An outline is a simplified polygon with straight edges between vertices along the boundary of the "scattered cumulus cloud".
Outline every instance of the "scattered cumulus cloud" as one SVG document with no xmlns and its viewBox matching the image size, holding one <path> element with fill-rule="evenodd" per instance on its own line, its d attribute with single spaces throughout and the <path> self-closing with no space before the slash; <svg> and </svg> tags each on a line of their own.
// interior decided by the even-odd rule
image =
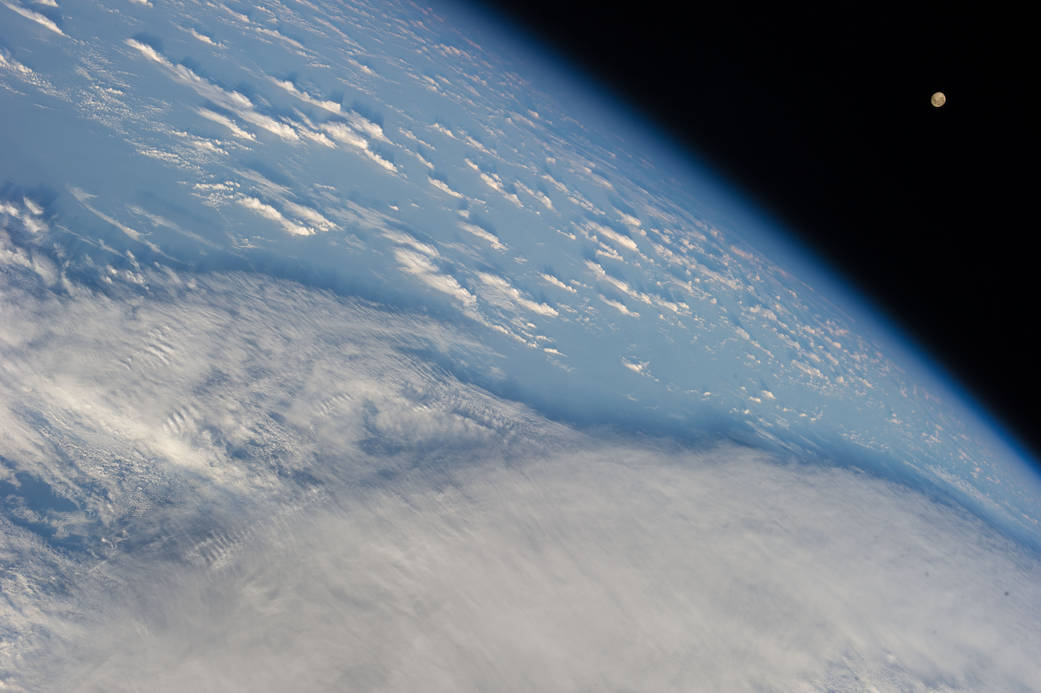
<svg viewBox="0 0 1041 693">
<path fill-rule="evenodd" d="M 333 101 L 321 99 L 311 95 L 299 89 L 292 81 L 273 79 L 271 80 L 277 85 L 286 91 L 304 102 L 318 107 L 333 113 L 341 113 L 341 107 L 339 103 Z"/>
<path fill-rule="evenodd" d="M 56 22 L 45 15 L 25 7 L 14 2 L 9 2 L 5 0 L 3 3 L 7 8 L 25 18 L 42 26 L 52 32 L 66 38 L 66 35 Z"/>
<path fill-rule="evenodd" d="M 485 288 L 481 293 L 482 297 L 501 305 L 518 306 L 537 314 L 549 317 L 558 317 L 558 311 L 549 305 L 532 300 L 526 296 L 506 279 L 500 276 L 484 272 L 479 272 L 478 276 Z"/>
<path fill-rule="evenodd" d="M 238 203 L 244 207 L 268 219 L 277 223 L 281 226 L 288 232 L 295 235 L 311 235 L 314 231 L 304 226 L 296 223 L 288 219 L 276 208 L 253 197 L 244 195 L 238 198 Z"/>
<path fill-rule="evenodd" d="M 463 230 L 486 242 L 497 250 L 504 250 L 506 247 L 499 239 L 496 235 L 477 225 L 469 222 L 461 221 L 458 226 Z"/>
<path fill-rule="evenodd" d="M 197 113 L 202 117 L 217 123 L 225 127 L 235 136 L 244 140 L 255 141 L 256 139 L 255 135 L 241 127 L 230 118 L 224 115 L 205 108 L 198 108 Z"/>
<path fill-rule="evenodd" d="M 464 307 L 472 309 L 476 306 L 476 298 L 471 292 L 462 286 L 456 278 L 441 272 L 430 256 L 401 248 L 393 250 L 394 255 L 403 271 L 420 279 L 423 283 L 436 290 L 458 300 Z"/>
<path fill-rule="evenodd" d="M 639 313 L 631 310 L 622 302 L 600 295 L 600 299 L 605 303 L 624 315 L 631 317 L 639 317 Z"/>
<path fill-rule="evenodd" d="M 447 183 L 442 180 L 432 177 L 428 177 L 428 181 L 432 186 L 450 196 L 457 199 L 462 199 L 464 196 L 450 187 Z"/>
</svg>

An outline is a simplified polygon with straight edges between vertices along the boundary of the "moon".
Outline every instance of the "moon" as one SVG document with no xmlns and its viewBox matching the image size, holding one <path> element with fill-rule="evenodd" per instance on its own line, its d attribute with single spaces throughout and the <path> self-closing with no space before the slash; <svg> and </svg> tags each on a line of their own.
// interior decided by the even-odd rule
<svg viewBox="0 0 1041 693">
<path fill-rule="evenodd" d="M 946 102 L 946 97 L 944 93 L 940 91 L 937 91 L 932 94 L 930 101 L 932 106 L 938 108 L 942 107 Z"/>
</svg>

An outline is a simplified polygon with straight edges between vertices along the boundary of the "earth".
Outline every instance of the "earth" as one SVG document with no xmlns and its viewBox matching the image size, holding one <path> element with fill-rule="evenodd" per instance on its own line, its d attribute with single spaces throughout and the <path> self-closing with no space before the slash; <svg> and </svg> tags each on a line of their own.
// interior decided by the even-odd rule
<svg viewBox="0 0 1041 693">
<path fill-rule="evenodd" d="M 952 378 L 756 204 L 635 114 L 512 32 L 461 6 L 430 7 L 398 2 L 3 1 L 0 14 L 0 688 L 7 690 L 427 690 L 1031 691 L 1041 682 L 1041 479 L 1036 462 Z"/>
</svg>

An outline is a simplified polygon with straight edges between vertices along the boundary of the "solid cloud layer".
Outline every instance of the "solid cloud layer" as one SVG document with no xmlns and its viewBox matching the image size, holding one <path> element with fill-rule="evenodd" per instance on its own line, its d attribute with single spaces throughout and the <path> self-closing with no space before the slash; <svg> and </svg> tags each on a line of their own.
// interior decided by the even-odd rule
<svg viewBox="0 0 1041 693">
<path fill-rule="evenodd" d="M 1036 615 L 1041 604 L 1041 570 L 975 524 L 910 492 L 851 472 L 778 464 L 740 447 L 693 455 L 611 446 L 508 466 L 495 459 L 432 484 L 421 474 L 357 494 L 272 529 L 223 570 L 206 570 L 165 563 L 134 565 L 119 603 L 107 602 L 85 638 L 72 643 L 50 681 L 91 690 L 359 690 L 390 691 L 754 690 L 758 691 L 901 690 L 1028 691 L 1041 677 L 1035 653 L 1041 642 Z"/>
</svg>

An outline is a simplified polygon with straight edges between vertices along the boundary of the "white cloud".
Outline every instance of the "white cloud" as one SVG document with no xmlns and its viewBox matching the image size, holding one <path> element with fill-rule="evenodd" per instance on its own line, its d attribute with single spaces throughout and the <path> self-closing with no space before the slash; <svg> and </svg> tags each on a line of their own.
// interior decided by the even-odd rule
<svg viewBox="0 0 1041 693">
<path fill-rule="evenodd" d="M 199 41 L 211 46 L 217 47 L 218 45 L 211 37 L 198 31 L 194 28 L 190 28 L 189 31 L 190 34 Z"/>
<path fill-rule="evenodd" d="M 237 112 L 253 108 L 252 100 L 238 92 L 226 90 L 201 77 L 189 68 L 170 61 L 152 46 L 135 39 L 129 38 L 124 42 L 129 46 L 137 51 L 150 60 L 160 65 L 172 73 L 176 78 L 192 87 L 197 93 Z"/>
<path fill-rule="evenodd" d="M 457 139 L 456 135 L 452 130 L 441 124 L 436 122 L 429 126 L 432 130 L 452 139 Z"/>
<path fill-rule="evenodd" d="M 546 273 L 542 273 L 538 276 L 548 283 L 556 287 L 572 293 L 576 293 L 576 289 L 573 287 L 566 284 L 555 276 Z"/>
<path fill-rule="evenodd" d="M 436 248 L 428 244 L 419 241 L 409 234 L 389 228 L 384 228 L 381 233 L 389 240 L 397 244 L 409 247 L 431 257 L 438 257 L 439 253 Z"/>
<path fill-rule="evenodd" d="M 506 247 L 496 235 L 475 224 L 460 221 L 458 226 L 463 230 L 487 242 L 496 250 L 504 250 Z"/>
<path fill-rule="evenodd" d="M 638 449 L 606 447 L 507 467 L 495 459 L 449 474 L 450 483 L 429 484 L 421 475 L 342 499 L 342 511 L 320 506 L 263 529 L 223 567 L 134 566 L 119 601 L 106 601 L 86 637 L 74 642 L 49 681 L 108 689 L 143 687 L 159 691 L 197 688 L 266 690 L 346 688 L 388 691 L 757 690 L 921 690 L 941 683 L 944 691 L 1028 690 L 1041 675 L 1035 652 L 1041 641 L 1034 614 L 1041 605 L 1041 572 L 1035 561 L 1024 562 L 972 523 L 912 493 L 845 471 L 773 465 L 750 451 L 734 448 L 698 455 L 669 456 Z"/>
<path fill-rule="evenodd" d="M 391 173 L 397 173 L 397 167 L 391 162 L 387 160 L 372 150 L 367 136 L 372 136 L 378 126 L 360 118 L 347 121 L 332 121 L 321 124 L 321 128 L 335 140 L 355 148 L 360 151 L 367 157 Z M 367 123 L 375 127 L 366 127 Z M 381 128 L 378 133 L 382 135 Z"/>
<path fill-rule="evenodd" d="M 481 292 L 481 296 L 495 304 L 511 308 L 520 307 L 543 316 L 554 317 L 558 316 L 558 311 L 551 306 L 530 299 L 503 277 L 479 271 L 478 276 L 485 288 Z"/>
<path fill-rule="evenodd" d="M 321 99 L 299 89 L 292 81 L 286 80 L 271 79 L 274 83 L 286 91 L 304 102 L 321 108 L 328 111 L 339 114 L 341 111 L 341 105 L 337 102 Z"/>
<path fill-rule="evenodd" d="M 0 69 L 6 70 L 13 73 L 23 80 L 33 83 L 40 83 L 42 80 L 37 73 L 12 57 L 6 55 L 4 51 L 0 51 Z"/>
<path fill-rule="evenodd" d="M 313 230 L 299 224 L 293 222 L 285 217 L 278 209 L 251 196 L 239 196 L 237 200 L 240 205 L 264 217 L 277 223 L 290 233 L 294 235 L 311 235 Z"/>
<path fill-rule="evenodd" d="M 638 247 L 635 241 L 630 237 L 617 232 L 601 224 L 593 222 L 587 222 L 586 227 L 604 237 L 619 246 L 632 251 L 637 251 Z"/>
<path fill-rule="evenodd" d="M 34 22 L 55 33 L 66 38 L 66 35 L 58 25 L 50 18 L 40 13 L 22 6 L 16 3 L 4 1 L 3 4 L 9 9 L 27 19 Z"/>
<path fill-rule="evenodd" d="M 505 187 L 501 179 L 497 174 L 480 171 L 479 176 L 484 183 L 494 190 L 498 192 L 518 207 L 522 207 L 523 204 L 515 193 L 509 192 Z"/>
<path fill-rule="evenodd" d="M 428 255 L 399 248 L 393 251 L 401 269 L 405 272 L 415 276 L 429 286 L 458 300 L 464 307 L 472 309 L 476 304 L 476 298 L 471 292 L 459 284 L 458 280 L 451 276 L 440 272 Z"/>
<path fill-rule="evenodd" d="M 649 361 L 641 361 L 631 360 L 623 358 L 621 361 L 626 368 L 638 374 L 644 374 L 645 370 L 649 365 Z"/>
<path fill-rule="evenodd" d="M 172 74 L 174 78 L 192 88 L 196 93 L 233 112 L 243 120 L 270 132 L 283 139 L 292 142 L 300 141 L 300 133 L 294 124 L 276 119 L 255 110 L 254 105 L 250 99 L 239 92 L 227 90 L 202 77 L 186 66 L 172 62 L 150 45 L 131 38 L 124 42 L 150 60 L 160 65 Z"/>
<path fill-rule="evenodd" d="M 224 126 L 229 130 L 237 137 L 251 141 L 256 141 L 255 135 L 240 127 L 232 120 L 226 116 L 208 109 L 200 108 L 196 110 L 200 116 Z"/>
<path fill-rule="evenodd" d="M 619 311 L 624 315 L 632 317 L 639 317 L 639 313 L 631 310 L 623 303 L 606 297 L 600 294 L 600 298 L 603 302 Z"/>
<path fill-rule="evenodd" d="M 322 129 L 336 140 L 360 149 L 368 149 L 368 143 L 364 137 L 347 124 L 342 122 L 327 122 L 322 125 Z"/>
<path fill-rule="evenodd" d="M 353 127 L 375 140 L 389 142 L 388 138 L 385 135 L 382 126 L 375 122 L 353 111 L 344 115 Z"/>
<path fill-rule="evenodd" d="M 335 229 L 336 225 L 313 208 L 283 199 L 281 203 L 283 207 L 295 220 L 286 216 L 283 211 L 254 197 L 246 195 L 240 195 L 237 199 L 238 203 L 244 207 L 280 224 L 287 231 L 295 235 L 305 236 L 320 232 L 325 232 Z"/>
<path fill-rule="evenodd" d="M 433 177 L 428 177 L 428 181 L 432 186 L 454 198 L 460 199 L 464 197 L 462 194 L 452 189 L 448 184 L 441 180 Z M 420 155 L 416 154 L 418 158 Z"/>
<path fill-rule="evenodd" d="M 290 201 L 285 201 L 285 208 L 293 215 L 300 219 L 312 224 L 315 230 L 324 232 L 335 229 L 336 225 L 323 215 L 313 208 L 295 203 Z"/>
<path fill-rule="evenodd" d="M 116 228 L 135 241 L 145 242 L 140 232 L 110 215 L 105 213 L 93 206 L 92 201 L 96 196 L 76 187 L 71 187 L 70 192 L 78 202 L 94 215 Z"/>
</svg>

